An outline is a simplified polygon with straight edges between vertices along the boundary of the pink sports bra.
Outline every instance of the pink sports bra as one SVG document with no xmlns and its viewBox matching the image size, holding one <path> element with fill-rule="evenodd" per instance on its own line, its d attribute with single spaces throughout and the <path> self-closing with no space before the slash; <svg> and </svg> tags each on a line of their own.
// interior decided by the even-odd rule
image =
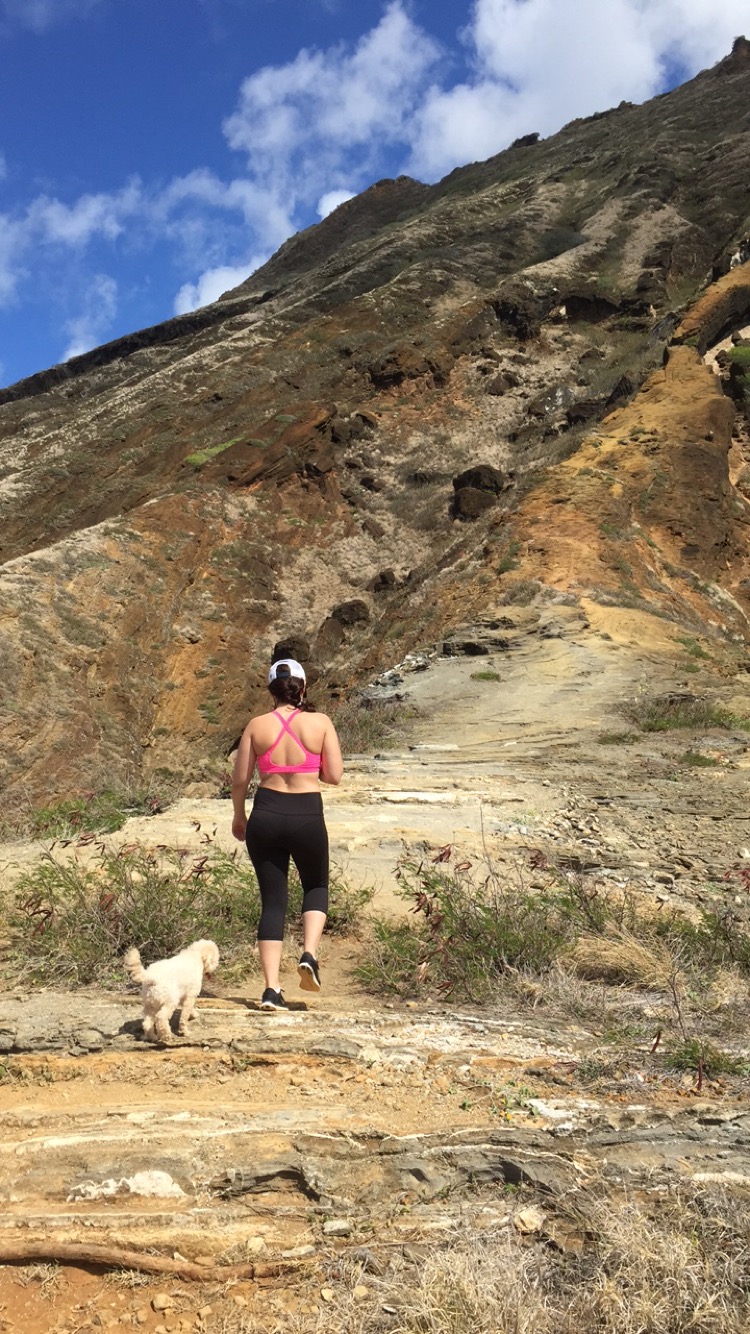
<svg viewBox="0 0 750 1334">
<path fill-rule="evenodd" d="M 281 729 L 272 745 L 261 755 L 257 756 L 257 765 L 259 773 L 263 776 L 274 774 L 293 773 L 318 774 L 321 766 L 321 754 L 308 751 L 296 733 L 291 730 L 290 724 L 292 720 L 301 711 L 297 709 L 286 719 L 275 710 L 274 713 L 281 723 Z M 300 763 L 293 765 L 279 765 L 274 763 L 270 757 L 285 732 L 289 734 L 304 753 L 305 759 Z"/>
</svg>

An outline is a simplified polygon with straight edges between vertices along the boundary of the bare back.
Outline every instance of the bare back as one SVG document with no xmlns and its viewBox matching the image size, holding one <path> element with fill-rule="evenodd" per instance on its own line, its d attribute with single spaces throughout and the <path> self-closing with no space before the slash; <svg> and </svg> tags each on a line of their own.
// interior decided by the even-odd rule
<svg viewBox="0 0 750 1334">
<path fill-rule="evenodd" d="M 254 762 L 271 749 L 269 757 L 277 766 L 297 766 L 305 760 L 307 753 L 321 756 L 321 779 L 330 781 L 325 771 L 341 757 L 334 726 L 326 714 L 315 712 L 296 712 L 282 705 L 280 709 L 263 714 L 251 720 L 248 729 Z M 319 791 L 320 785 L 318 773 L 272 773 L 260 776 L 260 786 L 287 792 L 304 792 Z"/>
</svg>

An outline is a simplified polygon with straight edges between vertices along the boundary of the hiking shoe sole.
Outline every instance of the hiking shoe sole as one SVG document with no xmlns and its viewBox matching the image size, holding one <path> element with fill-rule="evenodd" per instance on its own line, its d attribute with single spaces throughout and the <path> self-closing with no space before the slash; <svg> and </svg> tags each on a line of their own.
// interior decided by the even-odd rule
<svg viewBox="0 0 750 1334">
<path fill-rule="evenodd" d="M 317 962 L 311 954 L 304 952 L 299 962 L 297 971 L 300 979 L 300 988 L 305 991 L 314 992 L 320 991 L 321 985 L 318 966 Z"/>
</svg>

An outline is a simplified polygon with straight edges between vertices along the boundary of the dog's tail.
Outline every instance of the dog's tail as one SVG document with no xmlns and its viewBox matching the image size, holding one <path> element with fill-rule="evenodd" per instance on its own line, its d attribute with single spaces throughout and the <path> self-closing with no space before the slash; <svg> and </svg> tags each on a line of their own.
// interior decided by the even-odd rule
<svg viewBox="0 0 750 1334">
<path fill-rule="evenodd" d="M 139 952 L 136 947 L 131 947 L 126 953 L 123 958 L 123 965 L 132 982 L 137 983 L 141 983 L 145 976 L 145 971 L 142 965 Z"/>
</svg>

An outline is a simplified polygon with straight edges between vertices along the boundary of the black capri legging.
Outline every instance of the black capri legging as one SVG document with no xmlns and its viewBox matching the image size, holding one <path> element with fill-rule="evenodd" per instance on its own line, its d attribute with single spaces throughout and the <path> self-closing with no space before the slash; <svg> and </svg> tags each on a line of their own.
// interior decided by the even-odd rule
<svg viewBox="0 0 750 1334">
<path fill-rule="evenodd" d="M 261 787 L 256 792 L 246 830 L 246 845 L 258 880 L 262 909 L 258 930 L 258 940 L 282 940 L 288 897 L 288 878 L 290 855 L 298 871 L 303 891 L 302 912 L 314 910 L 328 913 L 329 852 L 327 831 L 324 819 L 321 793 L 285 793 Z"/>
</svg>

